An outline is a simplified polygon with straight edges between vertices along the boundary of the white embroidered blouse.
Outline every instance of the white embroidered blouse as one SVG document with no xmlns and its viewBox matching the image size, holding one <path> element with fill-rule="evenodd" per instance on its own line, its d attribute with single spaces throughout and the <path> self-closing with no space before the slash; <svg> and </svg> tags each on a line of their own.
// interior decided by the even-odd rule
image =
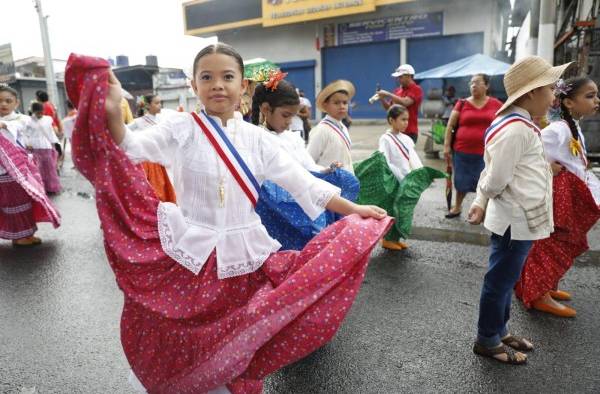
<svg viewBox="0 0 600 394">
<path fill-rule="evenodd" d="M 6 127 L 0 129 L 0 133 L 15 145 L 17 142 L 24 146 L 24 132 L 30 119 L 27 115 L 19 114 L 13 112 L 5 116 L 0 116 L 0 122 L 4 123 Z M 7 173 L 3 166 L 0 164 L 0 175 L 3 175 Z"/>
<path fill-rule="evenodd" d="M 157 124 L 159 121 L 159 116 L 150 114 L 145 114 L 145 115 L 137 118 L 127 125 L 130 130 L 134 131 L 138 131 L 143 130 Z"/>
<path fill-rule="evenodd" d="M 158 209 L 159 235 L 165 253 L 197 275 L 214 249 L 216 251 L 218 277 L 222 279 L 251 273 L 258 269 L 269 256 L 281 247 L 280 243 L 270 237 L 249 200 L 222 161 L 191 115 L 187 113 L 176 113 L 141 133 L 127 132 L 120 146 L 133 162 L 150 161 L 172 166 L 174 174 L 174 185 L 177 195 L 178 205 L 170 203 L 160 203 Z M 243 121 L 241 114 L 236 113 L 223 129 L 259 183 L 268 179 L 284 187 L 312 219 L 319 217 L 332 197 L 340 194 L 339 188 L 312 176 L 282 150 L 276 139 L 261 128 Z M 223 181 L 225 189 L 224 207 L 220 207 L 220 185 Z M 218 124 L 222 125 L 220 119 L 214 118 Z"/>
<path fill-rule="evenodd" d="M 60 143 L 54 131 L 52 124 L 53 121 L 51 117 L 45 115 L 39 119 L 35 117 L 31 117 L 24 131 L 25 136 L 24 141 L 28 147 L 35 149 L 53 149 L 53 144 Z"/>
<path fill-rule="evenodd" d="M 423 167 L 419 157 L 414 148 L 415 145 L 412 139 L 403 133 L 399 133 L 392 136 L 390 130 L 389 130 L 379 138 L 379 151 L 383 153 L 390 169 L 395 176 L 400 181 L 413 170 Z M 401 151 L 401 149 L 392 138 L 397 137 L 406 149 L 406 151 Z"/>
<path fill-rule="evenodd" d="M 597 204 L 600 205 L 600 181 L 587 166 L 586 150 L 585 139 L 577 121 L 576 124 L 578 129 L 579 139 L 584 152 L 583 157 L 579 154 L 575 157 L 570 151 L 570 142 L 572 135 L 571 131 L 567 123 L 563 120 L 552 123 L 542 130 L 541 135 L 547 160 L 551 163 L 556 162 L 560 163 L 570 172 L 577 176 L 586 183 L 592 194 Z"/>
<path fill-rule="evenodd" d="M 275 136 L 280 143 L 282 148 L 306 170 L 314 172 L 320 172 L 326 168 L 317 164 L 316 163 L 305 147 L 304 141 L 299 133 L 288 130 L 286 130 L 280 133 L 269 131 L 269 133 Z"/>
</svg>

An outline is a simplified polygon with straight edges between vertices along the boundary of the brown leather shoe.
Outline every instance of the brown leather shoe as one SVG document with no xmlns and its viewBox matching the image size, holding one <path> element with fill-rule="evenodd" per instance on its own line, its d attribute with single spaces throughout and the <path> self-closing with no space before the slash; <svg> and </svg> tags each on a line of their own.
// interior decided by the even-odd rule
<svg viewBox="0 0 600 394">
<path fill-rule="evenodd" d="M 547 302 L 541 299 L 535 301 L 532 305 L 533 308 L 537 310 L 555 315 L 560 317 L 571 318 L 576 316 L 576 312 L 574 309 L 556 302 L 552 303 L 552 304 Z"/>
<path fill-rule="evenodd" d="M 561 290 L 551 290 L 549 293 L 552 298 L 556 300 L 563 301 L 569 301 L 573 298 L 572 297 L 571 293 Z"/>
<path fill-rule="evenodd" d="M 40 238 L 34 236 L 30 236 L 30 237 L 18 239 L 18 240 L 12 240 L 13 246 L 20 247 L 24 247 L 35 246 L 41 244 L 42 242 Z"/>
</svg>

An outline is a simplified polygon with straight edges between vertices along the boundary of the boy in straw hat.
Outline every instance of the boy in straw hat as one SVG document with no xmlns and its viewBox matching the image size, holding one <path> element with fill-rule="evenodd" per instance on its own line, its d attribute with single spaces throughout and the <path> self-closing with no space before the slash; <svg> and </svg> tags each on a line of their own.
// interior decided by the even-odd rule
<svg viewBox="0 0 600 394">
<path fill-rule="evenodd" d="M 341 122 L 348 114 L 348 110 L 349 104 L 355 93 L 354 85 L 350 82 L 345 80 L 336 80 L 325 87 L 318 95 L 316 101 L 316 105 L 319 110 L 327 114 L 320 123 L 311 129 L 309 138 L 308 151 L 318 165 L 325 167 L 329 167 L 333 163 L 338 163 L 346 170 L 353 173 L 353 167 L 351 155 L 351 141 L 347 127 Z"/>
<path fill-rule="evenodd" d="M 552 203 L 552 172 L 545 158 L 539 129 L 532 121 L 533 117 L 544 116 L 553 102 L 553 86 L 569 64 L 553 67 L 541 57 L 529 56 L 513 64 L 504 77 L 504 85 L 509 98 L 496 114 L 496 118 L 486 132 L 484 137 L 485 149 L 484 155 L 485 167 L 481 174 L 477 190 L 477 197 L 470 209 L 468 220 L 471 224 L 478 224 L 484 221 L 484 226 L 492 232 L 488 271 L 485 275 L 481 295 L 477 338 L 473 349 L 476 354 L 511 364 L 524 364 L 528 357 L 522 352 L 533 350 L 531 341 L 510 334 L 507 325 L 509 319 L 512 291 L 519 277 L 533 240 L 547 238 L 553 230 Z"/>
</svg>

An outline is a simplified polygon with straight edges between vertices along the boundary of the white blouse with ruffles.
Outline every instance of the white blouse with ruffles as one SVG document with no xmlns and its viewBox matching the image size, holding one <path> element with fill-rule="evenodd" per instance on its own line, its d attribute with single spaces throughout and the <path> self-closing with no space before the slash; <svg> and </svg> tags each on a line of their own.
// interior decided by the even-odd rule
<svg viewBox="0 0 600 394">
<path fill-rule="evenodd" d="M 120 146 L 133 162 L 152 161 L 173 168 L 178 205 L 170 203 L 160 203 L 157 211 L 160 240 L 165 253 L 197 275 L 214 249 L 216 251 L 218 275 L 220 279 L 247 274 L 256 271 L 270 255 L 281 247 L 280 243 L 270 237 L 251 203 L 220 158 L 191 115 L 187 113 L 175 113 L 141 133 L 127 132 Z M 259 127 L 243 121 L 241 114 L 236 113 L 223 129 L 260 184 L 268 179 L 284 187 L 294 198 L 310 218 L 315 219 L 321 214 L 332 197 L 340 194 L 340 189 L 311 175 L 286 153 L 274 137 Z M 220 207 L 219 186 L 222 180 L 225 187 L 224 207 Z M 222 125 L 219 118 L 213 117 L 218 124 Z"/>
<path fill-rule="evenodd" d="M 5 116 L 0 116 L 0 122 L 4 123 L 6 127 L 0 129 L 0 133 L 5 137 L 12 143 L 16 145 L 20 144 L 21 146 L 25 146 L 24 135 L 25 129 L 30 120 L 29 116 L 13 112 Z M 0 176 L 8 173 L 0 163 Z"/>
<path fill-rule="evenodd" d="M 33 116 L 30 119 L 24 131 L 26 145 L 34 149 L 54 149 L 52 144 L 58 144 L 59 141 L 56 135 L 52 124 L 53 120 L 50 116 L 45 115 L 40 118 Z"/>
<path fill-rule="evenodd" d="M 552 123 L 542 130 L 541 135 L 547 160 L 551 163 L 557 162 L 564 166 L 568 171 L 576 175 L 587 184 L 597 204 L 600 205 L 600 181 L 586 165 L 587 159 L 582 158 L 581 154 L 574 156 L 570 151 L 570 141 L 572 137 L 572 133 L 566 121 L 561 120 Z M 584 151 L 584 155 L 587 155 L 585 139 L 577 121 L 576 123 L 578 129 L 579 139 Z"/>
<path fill-rule="evenodd" d="M 286 130 L 280 133 L 269 131 L 269 133 L 275 136 L 280 143 L 282 148 L 306 170 L 314 172 L 321 172 L 326 168 L 317 164 L 316 164 L 314 160 L 307 150 L 306 150 L 304 141 L 299 133 Z"/>
<path fill-rule="evenodd" d="M 130 123 L 127 125 L 130 130 L 134 131 L 138 131 L 143 130 L 159 123 L 159 116 L 150 114 L 148 113 L 143 116 L 136 118 Z"/>
<path fill-rule="evenodd" d="M 391 131 L 389 130 L 379 138 L 379 150 L 385 157 L 389 167 L 392 172 L 399 181 L 401 181 L 413 170 L 423 167 L 423 166 L 417 153 L 414 148 L 415 146 L 414 141 L 406 135 L 402 133 L 397 133 L 396 135 L 408 150 L 408 159 L 406 158 L 392 139 Z"/>
</svg>

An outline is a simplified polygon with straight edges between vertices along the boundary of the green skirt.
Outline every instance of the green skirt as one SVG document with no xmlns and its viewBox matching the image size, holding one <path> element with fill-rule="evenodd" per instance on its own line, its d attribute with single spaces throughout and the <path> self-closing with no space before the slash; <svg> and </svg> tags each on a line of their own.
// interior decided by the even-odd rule
<svg viewBox="0 0 600 394">
<path fill-rule="evenodd" d="M 424 167 L 411 171 L 400 183 L 391 171 L 383 154 L 376 150 L 370 157 L 354 165 L 354 171 L 360 183 L 360 191 L 357 203 L 375 205 L 385 209 L 389 215 L 395 218 L 395 222 L 384 238 L 390 241 L 397 241 L 401 238 L 407 238 L 411 232 L 414 209 L 423 191 L 427 189 L 436 178 L 446 178 L 447 174 L 429 167 Z"/>
</svg>

